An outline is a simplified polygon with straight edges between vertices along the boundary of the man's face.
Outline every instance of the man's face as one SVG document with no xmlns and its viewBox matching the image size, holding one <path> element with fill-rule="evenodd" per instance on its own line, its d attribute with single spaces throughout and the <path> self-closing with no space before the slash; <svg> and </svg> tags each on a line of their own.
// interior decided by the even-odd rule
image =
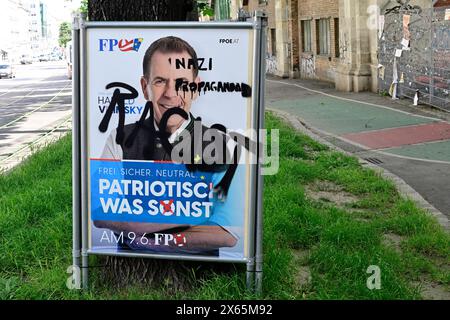
<svg viewBox="0 0 450 320">
<path fill-rule="evenodd" d="M 199 78 L 194 79 L 193 73 L 193 69 L 182 68 L 176 69 L 175 61 L 184 59 L 186 66 L 191 57 L 187 52 L 179 53 L 163 53 L 156 51 L 151 58 L 149 74 L 149 80 L 142 76 L 141 81 L 142 89 L 146 100 L 151 100 L 153 103 L 155 121 L 159 124 L 163 114 L 169 109 L 179 107 L 188 113 L 190 112 L 192 101 L 196 99 L 196 94 L 191 94 L 191 92 L 183 92 L 181 88 L 177 93 L 175 86 L 177 78 L 189 83 L 194 82 L 200 82 Z M 170 117 L 167 126 L 167 131 L 173 132 L 183 123 L 184 119 L 178 115 L 174 115 Z"/>
</svg>

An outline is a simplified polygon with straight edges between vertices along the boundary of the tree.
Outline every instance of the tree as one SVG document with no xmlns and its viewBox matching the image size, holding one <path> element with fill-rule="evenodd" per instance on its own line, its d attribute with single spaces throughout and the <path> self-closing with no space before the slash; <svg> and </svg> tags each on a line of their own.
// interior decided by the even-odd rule
<svg viewBox="0 0 450 320">
<path fill-rule="evenodd" d="M 88 18 L 92 21 L 177 21 L 198 20 L 198 15 L 196 12 L 196 4 L 194 0 L 133 0 L 88 0 Z"/>
<path fill-rule="evenodd" d="M 154 284 L 158 286 L 163 285 L 170 291 L 174 292 L 193 286 L 194 280 L 224 271 L 234 270 L 235 266 L 231 264 L 205 264 L 199 265 L 199 263 L 183 261 L 157 260 L 141 258 L 128 258 L 108 256 L 104 259 L 105 267 L 100 274 L 101 282 L 114 283 L 122 287 L 134 282 L 141 284 Z M 196 1 L 192 0 L 90 0 L 83 1 L 82 12 L 88 11 L 87 16 L 90 21 L 177 21 L 198 20 L 197 5 Z"/>
<path fill-rule="evenodd" d="M 67 22 L 62 22 L 59 28 L 59 41 L 58 39 L 59 44 L 61 47 L 65 47 L 67 42 L 69 42 L 71 39 L 71 25 Z"/>
<path fill-rule="evenodd" d="M 199 12 L 204 16 L 214 17 L 214 8 L 210 5 L 209 1 L 205 0 L 197 0 L 197 4 Z"/>
</svg>

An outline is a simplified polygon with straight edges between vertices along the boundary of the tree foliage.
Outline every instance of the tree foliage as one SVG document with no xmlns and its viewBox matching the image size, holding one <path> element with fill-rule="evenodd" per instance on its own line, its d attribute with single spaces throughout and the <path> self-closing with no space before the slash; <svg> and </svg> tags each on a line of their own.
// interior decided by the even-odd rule
<svg viewBox="0 0 450 320">
<path fill-rule="evenodd" d="M 90 1 L 86 0 L 82 0 L 81 3 L 81 5 L 79 11 L 87 16 L 88 12 L 88 2 Z"/>
<path fill-rule="evenodd" d="M 207 1 L 203 0 L 198 0 L 197 2 L 198 10 L 203 16 L 207 16 L 214 17 L 214 8 L 210 6 L 210 5 Z"/>
<path fill-rule="evenodd" d="M 58 39 L 59 44 L 61 47 L 65 47 L 67 42 L 69 42 L 70 41 L 72 36 L 71 31 L 71 27 L 69 23 L 67 22 L 62 22 L 59 28 L 59 41 Z"/>
</svg>

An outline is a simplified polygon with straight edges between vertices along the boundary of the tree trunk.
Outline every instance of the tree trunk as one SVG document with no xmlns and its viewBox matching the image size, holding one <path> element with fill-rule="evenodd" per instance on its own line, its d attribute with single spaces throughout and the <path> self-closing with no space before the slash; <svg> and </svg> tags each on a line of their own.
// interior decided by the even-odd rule
<svg viewBox="0 0 450 320">
<path fill-rule="evenodd" d="M 96 259 L 103 268 L 91 270 L 97 274 L 99 283 L 103 284 L 114 285 L 121 287 L 133 284 L 145 285 L 157 288 L 163 288 L 170 293 L 197 287 L 195 282 L 201 278 L 209 277 L 215 274 L 235 270 L 236 266 L 231 264 L 213 263 L 205 263 L 181 261 L 160 260 L 150 259 L 107 256 Z M 93 21 L 175 21 L 198 20 L 197 6 L 194 0 L 88 0 L 88 20 Z"/>
</svg>

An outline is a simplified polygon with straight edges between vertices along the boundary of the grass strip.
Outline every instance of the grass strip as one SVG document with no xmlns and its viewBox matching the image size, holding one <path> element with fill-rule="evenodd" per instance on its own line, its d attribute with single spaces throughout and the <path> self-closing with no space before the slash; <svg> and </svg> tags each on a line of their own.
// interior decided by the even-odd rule
<svg viewBox="0 0 450 320">
<path fill-rule="evenodd" d="M 420 299 L 424 283 L 430 283 L 440 288 L 445 296 L 449 291 L 450 277 L 450 237 L 435 220 L 412 202 L 399 196 L 393 183 L 384 179 L 374 171 L 362 167 L 355 158 L 333 151 L 296 131 L 269 112 L 266 116 L 267 128 L 280 130 L 280 169 L 276 175 L 265 177 L 264 203 L 264 264 L 263 299 Z M 135 283 L 118 288 L 112 284 L 99 281 L 100 268 L 91 271 L 91 287 L 89 291 L 70 290 L 65 286 L 68 276 L 66 272 L 71 263 L 72 232 L 71 227 L 71 136 L 67 135 L 60 140 L 31 156 L 15 169 L 0 177 L 0 299 L 247 299 L 255 298 L 245 290 L 245 269 L 238 265 L 233 272 L 211 274 L 198 280 L 195 287 L 173 293 L 169 284 L 165 283 L 149 288 Z M 381 289 L 369 290 L 366 284 L 370 274 L 366 272 L 369 266 L 379 266 L 381 273 Z M 344 195 L 353 200 L 345 202 L 338 200 Z"/>
</svg>

